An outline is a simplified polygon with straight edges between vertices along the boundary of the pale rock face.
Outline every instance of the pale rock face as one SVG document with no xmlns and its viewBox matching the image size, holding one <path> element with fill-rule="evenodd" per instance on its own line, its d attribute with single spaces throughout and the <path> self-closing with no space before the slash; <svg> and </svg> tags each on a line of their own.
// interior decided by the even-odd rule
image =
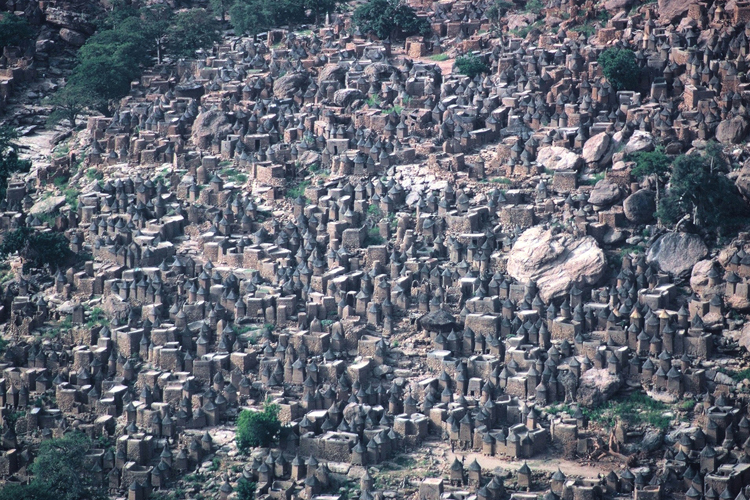
<svg viewBox="0 0 750 500">
<path fill-rule="evenodd" d="M 748 123 L 746 119 L 740 116 L 724 120 L 720 122 L 716 130 L 716 139 L 720 142 L 726 144 L 738 144 L 747 136 L 748 128 Z"/>
<path fill-rule="evenodd" d="M 622 153 L 627 154 L 636 153 L 641 151 L 648 152 L 654 150 L 654 143 L 653 138 L 650 133 L 638 130 L 634 132 L 623 149 Z"/>
<path fill-rule="evenodd" d="M 606 207 L 616 202 L 620 197 L 620 191 L 618 185 L 606 180 L 602 180 L 597 183 L 590 194 L 588 201 L 592 204 L 599 207 Z"/>
<path fill-rule="evenodd" d="M 603 167 L 611 163 L 614 150 L 614 143 L 608 133 L 602 132 L 588 139 L 584 145 L 582 153 L 583 160 L 587 163 L 595 163 Z"/>
<path fill-rule="evenodd" d="M 653 191 L 645 189 L 641 189 L 626 198 L 623 203 L 623 207 L 625 216 L 628 220 L 637 224 L 647 223 L 653 219 L 653 215 L 656 210 L 655 195 Z"/>
<path fill-rule="evenodd" d="M 229 120 L 226 113 L 215 109 L 213 109 L 200 113 L 197 117 L 192 127 L 191 135 L 193 142 L 197 144 L 200 137 L 209 136 L 219 140 L 223 140 L 228 135 L 232 133 L 232 124 Z"/>
<path fill-rule="evenodd" d="M 695 234 L 672 232 L 659 237 L 649 249 L 646 257 L 647 263 L 656 263 L 662 271 L 669 273 L 675 276 L 684 276 L 690 273 L 694 265 L 708 254 L 708 249 L 700 237 Z"/>
<path fill-rule="evenodd" d="M 556 146 L 547 146 L 541 148 L 537 155 L 537 163 L 552 170 L 577 170 L 581 164 L 581 157 L 575 153 L 565 148 Z"/>
<path fill-rule="evenodd" d="M 692 4 L 698 3 L 697 0 L 658 0 L 658 12 L 661 18 L 662 19 L 671 22 L 683 15 L 687 13 L 690 6 Z"/>
<path fill-rule="evenodd" d="M 604 403 L 614 396 L 623 384 L 623 378 L 619 375 L 613 375 L 609 373 L 607 369 L 592 369 L 588 370 L 581 375 L 580 384 L 577 391 L 577 401 L 582 405 L 589 407 L 595 407 Z"/>
<path fill-rule="evenodd" d="M 307 74 L 298 72 L 290 73 L 279 78 L 274 82 L 273 87 L 274 96 L 281 99 L 288 97 L 294 94 L 299 90 L 306 88 L 308 82 L 308 78 Z"/>
<path fill-rule="evenodd" d="M 38 215 L 51 213 L 63 206 L 65 203 L 65 196 L 51 196 L 51 197 L 38 201 L 33 205 L 29 211 L 30 215 Z"/>
<path fill-rule="evenodd" d="M 360 91 L 356 89 L 339 89 L 334 94 L 334 103 L 340 106 L 344 107 L 348 106 L 357 100 L 365 98 L 365 95 Z"/>
<path fill-rule="evenodd" d="M 546 301 L 564 295 L 572 283 L 577 282 L 589 285 L 597 283 L 606 270 L 606 257 L 592 236 L 578 238 L 566 233 L 553 234 L 553 230 L 545 230 L 541 227 L 534 227 L 525 231 L 516 242 L 509 254 L 507 267 L 511 276 L 521 282 L 536 281 L 542 299 Z"/>
</svg>

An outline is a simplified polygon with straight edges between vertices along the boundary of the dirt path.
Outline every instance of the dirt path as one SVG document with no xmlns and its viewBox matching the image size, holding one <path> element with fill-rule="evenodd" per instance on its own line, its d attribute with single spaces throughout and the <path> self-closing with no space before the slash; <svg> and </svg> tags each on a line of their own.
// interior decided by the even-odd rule
<svg viewBox="0 0 750 500">
<path fill-rule="evenodd" d="M 441 71 L 443 76 L 451 75 L 453 65 L 455 60 L 453 58 L 442 61 L 434 61 L 428 57 L 424 57 L 426 58 L 421 58 L 415 59 L 421 62 L 428 64 L 437 64 Z"/>
<path fill-rule="evenodd" d="M 624 466 L 618 462 L 605 460 L 597 462 L 596 466 L 588 465 L 578 462 L 557 457 L 539 456 L 526 460 L 511 460 L 497 456 L 491 457 L 476 453 L 469 453 L 465 454 L 447 452 L 446 458 L 450 464 L 455 459 L 465 457 L 466 466 L 475 459 L 485 469 L 493 470 L 498 467 L 507 470 L 514 471 L 520 468 L 525 461 L 532 471 L 556 472 L 558 468 L 567 476 L 578 476 L 584 478 L 597 478 L 600 474 L 605 475 L 612 470 L 618 470 Z"/>
<path fill-rule="evenodd" d="M 19 137 L 16 142 L 21 146 L 20 156 L 25 159 L 31 159 L 35 164 L 38 162 L 47 162 L 48 157 L 52 154 L 53 145 L 51 140 L 58 132 L 53 129 L 37 129 L 29 134 Z"/>
</svg>

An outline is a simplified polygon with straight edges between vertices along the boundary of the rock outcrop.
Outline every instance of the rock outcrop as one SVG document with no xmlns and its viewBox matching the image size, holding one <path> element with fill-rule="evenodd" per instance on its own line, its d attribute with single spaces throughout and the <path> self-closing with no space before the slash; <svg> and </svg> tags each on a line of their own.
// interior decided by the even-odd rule
<svg viewBox="0 0 750 500">
<path fill-rule="evenodd" d="M 694 265 L 708 254 L 708 250 L 704 242 L 698 235 L 680 232 L 670 232 L 658 238 L 649 249 L 646 257 L 647 262 L 657 264 L 661 270 L 677 277 L 683 277 L 690 273 Z"/>
<path fill-rule="evenodd" d="M 600 280 L 606 269 L 606 257 L 592 236 L 576 238 L 566 233 L 556 233 L 552 230 L 545 230 L 540 227 L 534 227 L 525 231 L 518 239 L 509 254 L 507 267 L 510 275 L 521 282 L 532 280 L 536 282 L 543 300 L 549 300 L 563 295 L 572 283 L 582 283 L 592 286 Z"/>
</svg>

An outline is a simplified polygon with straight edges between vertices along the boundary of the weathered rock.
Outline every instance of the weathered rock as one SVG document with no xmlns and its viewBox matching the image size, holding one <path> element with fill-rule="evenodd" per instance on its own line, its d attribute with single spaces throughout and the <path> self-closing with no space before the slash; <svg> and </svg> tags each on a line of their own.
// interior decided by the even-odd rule
<svg viewBox="0 0 750 500">
<path fill-rule="evenodd" d="M 346 107 L 353 103 L 355 101 L 360 99 L 364 99 L 365 95 L 357 89 L 339 89 L 334 94 L 334 103 L 339 106 Z"/>
<path fill-rule="evenodd" d="M 309 81 L 307 73 L 295 72 L 292 73 L 289 73 L 279 78 L 274 82 L 273 87 L 274 96 L 281 99 L 289 97 L 299 91 L 305 89 Z"/>
<path fill-rule="evenodd" d="M 686 14 L 691 4 L 698 3 L 697 0 L 658 0 L 658 12 L 661 18 L 662 19 L 673 23 L 678 18 Z"/>
<path fill-rule="evenodd" d="M 209 136 L 213 139 L 223 140 L 227 135 L 232 133 L 232 124 L 229 120 L 227 114 L 217 109 L 212 109 L 198 114 L 192 126 L 192 131 L 191 135 L 193 142 L 197 144 L 200 137 L 204 137 Z"/>
<path fill-rule="evenodd" d="M 389 64 L 380 62 L 375 62 L 367 65 L 363 72 L 366 77 L 375 78 L 378 80 L 382 80 L 388 78 L 397 69 Z"/>
<path fill-rule="evenodd" d="M 655 193 L 647 189 L 641 189 L 626 198 L 623 202 L 624 213 L 627 219 L 632 222 L 638 224 L 643 224 L 652 220 L 656 209 L 655 198 Z"/>
<path fill-rule="evenodd" d="M 718 384 L 729 385 L 731 385 L 730 386 L 735 384 L 735 382 L 733 378 L 726 374 L 721 372 L 717 372 L 714 378 L 714 382 Z"/>
<path fill-rule="evenodd" d="M 739 346 L 744 347 L 748 351 L 750 351 L 750 323 L 746 323 L 743 327 L 738 341 Z"/>
<path fill-rule="evenodd" d="M 604 4 L 604 9 L 610 12 L 614 12 L 625 9 L 629 9 L 633 2 L 633 0 L 606 0 Z"/>
<path fill-rule="evenodd" d="M 455 317 L 443 309 L 439 309 L 436 311 L 430 312 L 422 316 L 419 320 L 421 327 L 431 332 L 444 332 L 446 333 L 455 327 Z"/>
<path fill-rule="evenodd" d="M 61 8 L 53 7 L 47 7 L 44 13 L 44 19 L 46 23 L 91 35 L 95 30 L 95 26 L 90 22 L 88 17 L 84 14 Z"/>
<path fill-rule="evenodd" d="M 615 184 L 607 180 L 600 180 L 591 192 L 588 201 L 592 204 L 599 207 L 606 207 L 611 205 L 619 199 L 620 195 L 620 190 L 617 184 Z"/>
<path fill-rule="evenodd" d="M 726 144 L 739 144 L 747 136 L 748 128 L 748 121 L 743 117 L 737 116 L 733 118 L 724 120 L 720 122 L 716 130 L 716 139 L 720 142 Z"/>
<path fill-rule="evenodd" d="M 53 196 L 37 201 L 31 208 L 28 212 L 32 215 L 39 215 L 52 213 L 57 210 L 64 205 L 66 200 L 65 196 Z"/>
<path fill-rule="evenodd" d="M 581 164 L 581 157 L 575 153 L 563 147 L 555 146 L 547 146 L 541 148 L 537 155 L 537 163 L 552 170 L 577 170 Z"/>
<path fill-rule="evenodd" d="M 520 28 L 526 27 L 535 21 L 535 15 L 532 13 L 515 13 L 513 14 L 508 14 L 505 18 L 506 21 L 510 30 L 514 30 Z"/>
<path fill-rule="evenodd" d="M 708 275 L 714 264 L 713 260 L 708 259 L 697 262 L 692 268 L 690 280 L 690 285 L 692 290 L 701 296 L 703 296 L 708 286 L 709 280 Z"/>
<path fill-rule="evenodd" d="M 576 396 L 579 403 L 584 406 L 589 407 L 595 407 L 604 403 L 617 393 L 623 383 L 623 378 L 619 375 L 610 374 L 607 369 L 595 369 L 591 368 L 582 374 Z"/>
<path fill-rule="evenodd" d="M 609 228 L 605 233 L 602 238 L 602 242 L 606 245 L 615 245 L 625 241 L 627 237 L 626 233 L 615 228 Z"/>
<path fill-rule="evenodd" d="M 750 163 L 746 162 L 742 169 L 740 170 L 738 175 L 735 181 L 735 185 L 736 185 L 740 193 L 746 198 L 750 199 Z"/>
<path fill-rule="evenodd" d="M 335 80 L 343 83 L 346 77 L 347 69 L 344 65 L 340 64 L 328 64 L 322 68 L 318 76 L 318 82 L 319 84 L 325 81 Z"/>
<path fill-rule="evenodd" d="M 643 451 L 647 453 L 659 449 L 662 445 L 664 441 L 664 435 L 663 431 L 654 429 L 649 429 L 644 435 L 640 443 L 640 446 Z"/>
<path fill-rule="evenodd" d="M 637 130 L 632 135 L 623 149 L 621 153 L 628 154 L 644 151 L 646 152 L 654 150 L 654 143 L 652 135 L 648 132 Z"/>
<path fill-rule="evenodd" d="M 729 307 L 737 311 L 737 312 L 746 313 L 750 311 L 750 299 L 742 297 L 741 295 L 729 295 L 725 300 L 725 304 Z"/>
<path fill-rule="evenodd" d="M 546 230 L 538 226 L 526 230 L 518 239 L 509 254 L 507 267 L 511 276 L 521 282 L 536 281 L 542 299 L 546 301 L 562 296 L 573 282 L 583 283 L 589 285 L 596 284 L 606 271 L 606 257 L 592 236 L 576 238 L 567 233 L 554 234 L 552 230 Z"/>
<path fill-rule="evenodd" d="M 84 45 L 86 41 L 86 36 L 80 32 L 66 28 L 61 28 L 59 32 L 61 39 L 77 47 Z"/>
<path fill-rule="evenodd" d="M 613 142 L 611 138 L 606 132 L 602 132 L 588 139 L 584 145 L 582 153 L 583 160 L 587 163 L 596 163 L 600 166 L 605 166 L 611 162 L 613 150 Z"/>
<path fill-rule="evenodd" d="M 662 271 L 667 272 L 675 276 L 686 276 L 692 269 L 694 265 L 708 254 L 708 249 L 700 237 L 696 234 L 677 232 L 670 232 L 659 237 L 649 249 L 646 257 L 647 263 L 656 263 Z"/>
</svg>

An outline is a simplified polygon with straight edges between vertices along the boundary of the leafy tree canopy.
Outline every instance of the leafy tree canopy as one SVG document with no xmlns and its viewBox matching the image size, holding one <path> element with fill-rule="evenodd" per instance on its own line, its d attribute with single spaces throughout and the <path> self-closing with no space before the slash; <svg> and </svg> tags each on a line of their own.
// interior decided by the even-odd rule
<svg viewBox="0 0 750 500">
<path fill-rule="evenodd" d="M 615 90 L 636 90 L 638 86 L 640 75 L 640 69 L 635 58 L 635 54 L 632 50 L 626 49 L 609 48 L 603 51 L 599 56 L 597 60 L 602 69 L 604 75 Z"/>
<path fill-rule="evenodd" d="M 638 179 L 654 175 L 662 182 L 669 171 L 672 160 L 664 152 L 663 148 L 659 147 L 650 152 L 640 152 L 628 155 L 628 161 L 636 161 L 636 165 L 631 172 Z"/>
<path fill-rule="evenodd" d="M 8 181 L 12 173 L 19 172 L 28 172 L 31 166 L 31 162 L 27 160 L 23 160 L 18 157 L 17 148 L 14 142 L 18 137 L 17 131 L 13 128 L 8 126 L 0 127 L 0 198 L 5 199 Z"/>
<path fill-rule="evenodd" d="M 371 0 L 358 7 L 354 13 L 353 21 L 363 33 L 373 33 L 382 40 L 389 37 L 398 38 L 415 35 L 430 35 L 431 27 L 427 19 L 418 17 L 412 8 L 399 0 Z"/>
<path fill-rule="evenodd" d="M 236 438 L 239 450 L 245 451 L 252 447 L 265 447 L 271 444 L 276 438 L 281 430 L 281 425 L 278 419 L 279 407 L 277 405 L 266 402 L 262 411 L 257 411 L 243 410 L 240 414 L 237 421 L 237 431 Z"/>
<path fill-rule="evenodd" d="M 29 227 L 22 227 L 6 234 L 0 248 L 0 254 L 4 257 L 17 252 L 27 261 L 28 267 L 41 267 L 48 265 L 55 267 L 62 267 L 73 254 L 69 247 L 69 243 L 65 236 L 59 233 L 49 231 L 41 232 Z"/>
<path fill-rule="evenodd" d="M 720 147 L 715 143 L 706 148 L 704 154 L 695 153 L 678 157 L 673 163 L 668 192 L 660 201 L 657 213 L 664 222 L 675 223 L 687 215 L 692 217 L 695 224 L 709 231 L 719 231 L 733 229 L 747 221 L 748 207 L 742 198 L 733 182 L 725 175 L 729 168 L 722 155 Z"/>
<path fill-rule="evenodd" d="M 25 18 L 16 15 L 8 12 L 0 13 L 0 48 L 7 46 L 18 46 L 30 41 L 34 35 L 34 31 Z"/>
<path fill-rule="evenodd" d="M 34 475 L 32 481 L 27 485 L 9 485 L 0 489 L 0 500 L 105 500 L 107 496 L 103 488 L 92 485 L 90 471 L 85 460 L 86 455 L 92 447 L 92 442 L 84 434 L 76 433 L 61 438 L 43 441 L 39 449 L 38 455 L 31 466 L 31 470 Z"/>
<path fill-rule="evenodd" d="M 264 0 L 236 0 L 229 10 L 231 23 L 238 34 L 254 35 L 277 26 L 288 25 L 304 22 L 306 18 L 306 0 L 282 0 L 271 2 Z"/>
<path fill-rule="evenodd" d="M 476 56 L 472 55 L 458 57 L 455 62 L 455 66 L 461 74 L 468 76 L 473 79 L 475 77 L 480 74 L 489 72 L 490 68 Z"/>
<path fill-rule="evenodd" d="M 177 13 L 172 24 L 167 31 L 167 49 L 169 53 L 179 57 L 190 57 L 199 49 L 205 49 L 210 47 L 221 38 L 219 24 L 205 9 L 191 9 Z"/>
</svg>

